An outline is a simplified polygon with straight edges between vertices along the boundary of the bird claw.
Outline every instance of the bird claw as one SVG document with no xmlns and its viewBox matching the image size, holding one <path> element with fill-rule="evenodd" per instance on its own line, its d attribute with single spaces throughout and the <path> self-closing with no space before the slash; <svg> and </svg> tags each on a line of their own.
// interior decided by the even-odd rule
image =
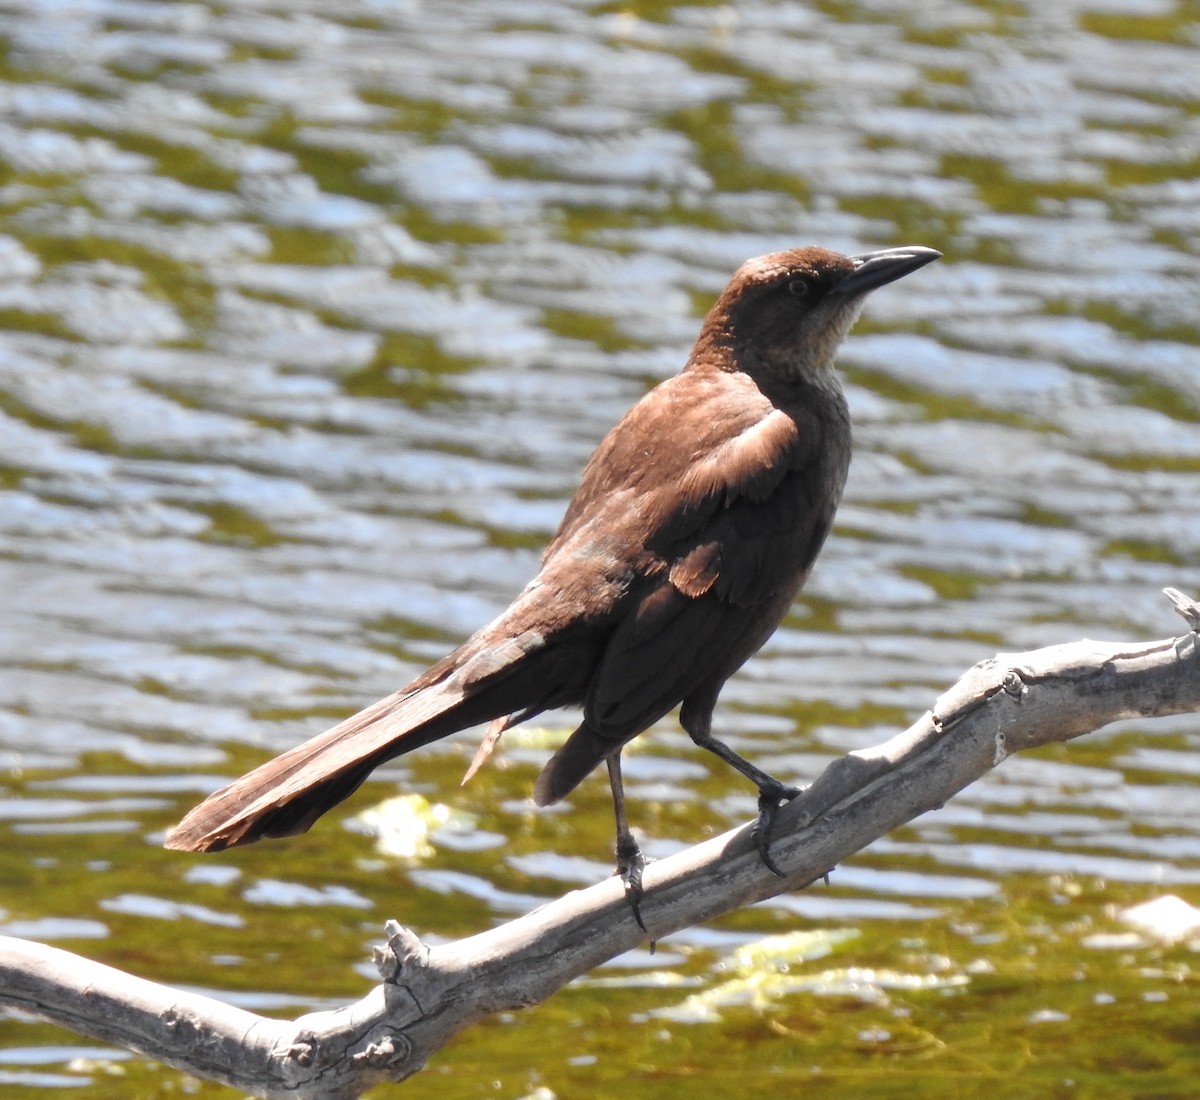
<svg viewBox="0 0 1200 1100">
<path fill-rule="evenodd" d="M 630 833 L 618 838 L 616 849 L 617 868 L 615 873 L 619 875 L 624 885 L 626 897 L 639 928 L 644 932 L 648 932 L 640 911 L 640 904 L 644 894 L 642 882 L 642 874 L 647 861 L 636 841 Z"/>
<path fill-rule="evenodd" d="M 769 851 L 776 814 L 780 807 L 801 793 L 800 789 L 779 783 L 765 784 L 759 788 L 758 809 L 758 817 L 752 832 L 752 836 L 761 861 L 777 877 L 785 877 L 783 872 L 772 859 Z"/>
</svg>

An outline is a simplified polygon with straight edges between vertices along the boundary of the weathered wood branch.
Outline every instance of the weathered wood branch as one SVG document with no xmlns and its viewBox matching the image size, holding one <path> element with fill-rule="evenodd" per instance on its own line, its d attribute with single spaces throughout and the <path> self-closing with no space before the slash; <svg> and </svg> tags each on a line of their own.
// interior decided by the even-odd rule
<svg viewBox="0 0 1200 1100">
<path fill-rule="evenodd" d="M 389 943 L 375 954 L 384 981 L 355 1004 L 285 1022 L 264 1018 L 198 994 L 181 992 L 44 945 L 0 937 L 0 1001 L 56 1022 L 71 1030 L 136 1050 L 165 1063 L 259 1096 L 336 1100 L 358 1096 L 376 1083 L 409 1077 L 460 1030 L 488 1014 L 540 1002 L 572 979 L 647 940 L 634 920 L 619 881 L 612 879 L 558 899 L 504 925 L 456 942 L 428 948 L 407 930 L 388 924 Z M 911 727 L 880 746 L 850 753 L 830 764 L 813 785 L 781 811 L 771 849 L 783 877 L 768 872 L 754 851 L 748 824 L 646 867 L 642 915 L 653 939 L 812 882 L 879 836 L 941 804 L 1015 752 L 1073 738 L 1118 720 L 1200 711 L 1200 646 L 1195 632 L 1182 636 L 1139 645 L 1082 641 L 1019 654 L 1001 654 L 972 668 Z M 1192 630 L 1200 629 L 1200 606 L 1171 589 L 1166 592 Z"/>
</svg>

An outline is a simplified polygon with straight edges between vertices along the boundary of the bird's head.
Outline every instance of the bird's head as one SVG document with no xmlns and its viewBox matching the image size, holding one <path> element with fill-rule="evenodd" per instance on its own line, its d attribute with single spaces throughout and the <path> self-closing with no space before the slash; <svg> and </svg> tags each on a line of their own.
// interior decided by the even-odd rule
<svg viewBox="0 0 1200 1100">
<path fill-rule="evenodd" d="M 903 277 L 938 258 L 942 253 L 920 245 L 847 256 L 818 247 L 805 247 L 765 255 L 747 261 L 740 267 L 708 315 L 697 351 L 706 341 L 732 354 L 738 369 L 783 378 L 831 379 L 835 352 L 859 314 L 869 291 Z"/>
</svg>

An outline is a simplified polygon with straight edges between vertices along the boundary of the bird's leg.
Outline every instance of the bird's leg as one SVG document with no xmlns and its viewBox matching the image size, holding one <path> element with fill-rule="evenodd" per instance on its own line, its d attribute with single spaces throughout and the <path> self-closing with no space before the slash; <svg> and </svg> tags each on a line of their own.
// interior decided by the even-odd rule
<svg viewBox="0 0 1200 1100">
<path fill-rule="evenodd" d="M 783 873 L 771 858 L 769 850 L 776 813 L 779 807 L 801 793 L 800 788 L 788 786 L 748 761 L 711 733 L 711 715 L 698 714 L 685 706 L 680 715 L 680 722 L 695 744 L 711 752 L 748 778 L 758 789 L 758 816 L 752 835 L 762 863 L 775 875 L 783 878 Z"/>
<path fill-rule="evenodd" d="M 643 896 L 642 874 L 646 861 L 628 824 L 625 809 L 619 750 L 607 758 L 607 764 L 616 821 L 616 839 L 615 848 L 617 871 L 625 885 L 626 895 L 637 923 L 643 932 L 647 931 L 640 912 L 640 903 Z"/>
</svg>

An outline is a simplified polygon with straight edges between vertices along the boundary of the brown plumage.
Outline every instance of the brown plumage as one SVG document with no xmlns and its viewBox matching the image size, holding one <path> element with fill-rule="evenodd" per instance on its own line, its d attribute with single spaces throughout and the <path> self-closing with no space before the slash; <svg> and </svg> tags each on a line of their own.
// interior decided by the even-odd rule
<svg viewBox="0 0 1200 1100">
<path fill-rule="evenodd" d="M 607 761 L 618 813 L 618 861 L 636 895 L 640 857 L 624 819 L 618 762 L 622 746 L 677 706 L 688 733 L 758 784 L 764 827 L 778 803 L 795 794 L 710 736 L 711 715 L 722 684 L 774 632 L 806 577 L 831 527 L 851 457 L 847 407 L 833 367 L 834 353 L 871 290 L 926 265 L 940 254 L 915 246 L 848 257 L 818 248 L 801 248 L 764 256 L 744 263 L 711 309 L 685 369 L 647 394 L 611 431 L 593 455 L 536 576 L 505 612 L 411 684 L 212 794 L 167 835 L 166 847 L 201 852 L 304 831 L 385 761 L 470 726 L 492 722 L 471 771 L 488 755 L 502 729 L 551 708 L 582 704 L 583 722 L 546 764 L 533 792 L 540 806 L 560 800 L 601 763 Z M 766 827 L 760 829 L 760 850 L 769 865 Z"/>
</svg>

